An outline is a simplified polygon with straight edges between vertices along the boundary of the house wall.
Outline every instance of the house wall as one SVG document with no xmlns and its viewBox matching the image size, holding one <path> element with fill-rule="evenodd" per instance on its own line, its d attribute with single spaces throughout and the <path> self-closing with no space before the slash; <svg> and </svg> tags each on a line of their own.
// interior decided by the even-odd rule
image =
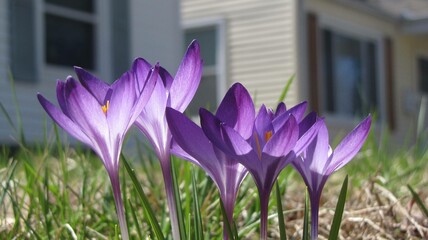
<svg viewBox="0 0 428 240">
<path fill-rule="evenodd" d="M 129 8 L 130 20 L 130 27 L 129 68 L 133 59 L 139 56 L 143 57 L 154 63 L 158 61 L 174 75 L 179 64 L 182 54 L 182 33 L 179 23 L 178 1 L 170 0 L 161 1 L 151 0 L 140 1 L 136 0 L 130 0 Z M 59 67 L 46 65 L 41 54 L 38 57 L 39 72 L 38 81 L 33 83 L 15 82 L 15 88 L 17 99 L 22 117 L 22 124 L 26 140 L 31 143 L 42 142 L 47 128 L 48 137 L 53 138 L 52 122 L 38 102 L 36 95 L 38 91 L 56 105 L 55 88 L 57 79 L 63 80 L 69 75 L 75 76 L 72 67 Z M 13 102 L 13 96 L 8 75 L 10 63 L 9 55 L 9 30 L 8 1 L 0 1 L 0 101 L 11 118 L 17 126 L 16 107 Z M 101 45 L 97 47 L 96 51 L 101 53 L 98 57 L 98 70 L 93 72 L 101 79 L 111 82 L 116 78 L 111 68 L 111 47 L 122 47 L 120 46 L 111 46 L 109 19 L 110 4 L 106 1 L 101 0 L 97 2 L 99 9 L 104 9 L 97 20 L 104 24 L 99 25 L 100 31 L 97 37 L 105 37 Z M 18 133 L 8 124 L 7 118 L 0 111 L 0 144 L 17 144 Z M 76 142 L 72 137 L 67 137 L 69 142 Z M 41 41 L 42 36 L 38 36 L 34 41 Z M 44 0 L 34 0 L 40 4 Z M 38 49 L 38 53 L 43 53 L 43 49 Z M 61 136 L 68 136 L 62 132 Z"/>
<path fill-rule="evenodd" d="M 183 33 L 180 24 L 180 20 L 179 1 L 173 0 L 143 0 L 130 0 L 131 22 L 131 55 L 133 60 L 137 57 L 143 57 L 154 65 L 157 61 L 170 72 L 174 76 L 180 63 L 184 50 L 182 41 Z"/>
<path fill-rule="evenodd" d="M 228 1 L 206 0 L 181 0 L 181 8 L 182 23 L 203 21 L 209 18 L 222 19 L 225 24 L 226 86 L 228 87 L 235 82 L 241 82 L 255 98 L 258 105 L 263 103 L 270 107 L 274 107 L 289 77 L 297 73 L 296 62 L 297 47 L 296 26 L 297 0 L 272 0 L 268 1 L 252 0 L 234 0 Z M 296 78 L 284 102 L 290 106 L 299 102 L 299 85 Z"/>
<path fill-rule="evenodd" d="M 316 13 L 321 22 L 323 18 L 331 20 L 335 19 L 339 25 L 344 24 L 352 29 L 352 31 L 358 31 L 358 29 L 382 36 L 391 38 L 393 46 L 393 65 L 394 87 L 393 97 L 395 102 L 393 107 L 396 127 L 393 132 L 395 139 L 410 140 L 405 138 L 414 136 L 417 116 L 419 109 L 418 77 L 417 66 L 417 56 L 428 54 L 428 35 L 407 35 L 401 32 L 398 22 L 391 19 L 378 13 L 365 11 L 348 6 L 337 1 L 309 0 L 305 2 L 304 9 L 305 13 L 311 12 Z M 355 122 L 349 121 L 347 122 L 334 120 L 329 122 L 333 125 L 344 127 L 350 129 Z M 385 108 L 385 100 L 381 106 Z M 385 92 L 381 98 L 385 99 Z M 386 124 L 380 125 L 377 127 L 386 126 Z M 385 115 L 385 109 L 383 111 Z"/>
</svg>

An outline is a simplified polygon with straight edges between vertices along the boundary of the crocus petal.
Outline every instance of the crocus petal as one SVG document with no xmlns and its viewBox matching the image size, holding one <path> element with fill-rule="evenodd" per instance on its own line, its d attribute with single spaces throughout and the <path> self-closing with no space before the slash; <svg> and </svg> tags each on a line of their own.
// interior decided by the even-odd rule
<svg viewBox="0 0 428 240">
<path fill-rule="evenodd" d="M 317 135 L 318 131 L 319 128 L 324 124 L 324 120 L 322 119 L 318 120 L 318 121 L 311 125 L 309 125 L 309 121 L 312 121 L 312 117 L 310 118 L 306 118 L 299 124 L 299 135 L 302 134 L 299 138 L 293 150 L 297 154 L 295 155 L 299 155 L 304 151 Z M 303 131 L 302 128 L 304 129 L 309 126 L 309 129 Z M 306 123 L 305 120 L 305 119 L 309 119 Z M 301 126 L 303 122 L 303 127 L 301 127 Z M 315 117 L 316 119 L 316 115 L 315 113 Z"/>
<path fill-rule="evenodd" d="M 146 82 L 152 71 L 152 67 L 150 63 L 148 63 L 145 59 L 141 58 L 136 58 L 133 63 L 131 68 L 134 74 L 137 81 L 137 93 L 143 89 L 146 83 Z"/>
<path fill-rule="evenodd" d="M 216 113 L 216 117 L 227 124 L 232 127 L 245 139 L 251 138 L 252 132 L 252 128 L 255 115 L 254 104 L 248 91 L 239 83 L 235 83 L 227 92 L 219 106 Z"/>
<path fill-rule="evenodd" d="M 291 164 L 299 173 L 303 179 L 306 185 L 309 189 L 309 191 L 313 191 L 312 186 L 312 182 L 311 173 L 308 167 L 306 167 L 304 160 L 301 156 L 297 156 L 291 163 Z"/>
<path fill-rule="evenodd" d="M 211 160 L 216 159 L 216 155 L 213 150 L 212 146 L 207 137 L 203 133 L 202 129 L 180 112 L 174 109 L 168 107 L 166 110 L 166 116 L 167 120 L 170 130 L 175 142 L 179 144 L 181 148 L 194 158 L 201 162 L 203 162 L 207 165 L 212 165 Z"/>
<path fill-rule="evenodd" d="M 370 129 L 371 123 L 371 116 L 369 116 L 365 119 L 346 136 L 339 144 L 334 151 L 331 161 L 327 170 L 328 174 L 339 169 L 345 165 L 356 155 L 363 145 L 368 135 Z"/>
<path fill-rule="evenodd" d="M 302 119 L 306 110 L 307 106 L 307 102 L 305 101 L 293 107 L 286 111 L 291 114 L 296 118 L 297 122 L 300 122 Z"/>
<path fill-rule="evenodd" d="M 172 139 L 171 144 L 171 153 L 177 156 L 194 164 L 200 167 L 202 167 L 198 160 L 197 160 L 183 149 L 174 139 Z"/>
<path fill-rule="evenodd" d="M 232 148 L 234 152 L 234 153 L 239 156 L 246 155 L 250 153 L 253 149 L 243 137 L 232 128 L 226 125 L 221 125 L 221 131 L 223 135 L 225 142 L 231 150 Z"/>
<path fill-rule="evenodd" d="M 68 116 L 67 103 L 65 100 L 65 82 L 58 80 L 57 82 L 56 91 L 57 99 L 60 107 L 63 113 L 67 116 Z"/>
<path fill-rule="evenodd" d="M 173 82 L 173 78 L 167 70 L 162 67 L 160 67 L 159 72 L 159 74 L 163 82 L 163 84 L 168 91 L 170 89 Z"/>
<path fill-rule="evenodd" d="M 147 137 L 151 143 L 154 148 L 155 152 L 159 155 L 166 150 L 170 146 L 166 146 L 168 139 L 168 128 L 167 123 L 165 117 L 165 111 L 167 104 L 167 93 L 165 88 L 162 83 L 160 78 L 158 78 L 157 83 L 148 102 L 140 114 L 140 117 L 137 118 L 135 124 Z"/>
<path fill-rule="evenodd" d="M 299 123 L 299 137 L 300 137 L 310 129 L 316 122 L 318 118 L 316 112 L 312 111 Z"/>
<path fill-rule="evenodd" d="M 266 105 L 262 105 L 255 119 L 254 123 L 255 129 L 259 138 L 259 143 L 261 148 L 263 148 L 264 144 L 266 143 L 265 134 L 270 131 L 273 133 L 274 129 L 273 129 L 271 116 L 265 106 Z"/>
<path fill-rule="evenodd" d="M 129 127 L 130 115 L 132 114 L 131 110 L 136 102 L 135 87 L 134 83 L 136 82 L 132 73 L 126 72 L 118 79 L 112 87 L 113 91 L 111 97 L 109 107 L 106 113 L 107 118 L 112 137 L 122 137 L 122 133 L 123 135 Z"/>
<path fill-rule="evenodd" d="M 105 98 L 110 87 L 108 84 L 100 80 L 85 70 L 79 67 L 74 67 L 75 72 L 79 80 L 83 87 L 87 89 L 97 100 L 98 102 L 101 106 L 105 104 Z"/>
<path fill-rule="evenodd" d="M 321 124 L 318 130 L 316 137 L 311 144 L 307 147 L 305 163 L 311 171 L 322 175 L 324 167 L 327 163 L 329 147 L 329 137 L 327 128 L 323 120 L 318 122 Z"/>
<path fill-rule="evenodd" d="M 146 77 L 145 80 L 141 79 L 137 79 L 137 82 L 139 82 L 139 87 L 143 87 L 139 89 L 139 93 L 137 93 L 137 98 L 136 102 L 132 111 L 134 113 L 132 114 L 130 122 L 134 122 L 146 106 L 150 99 L 153 93 L 154 89 L 157 84 L 159 77 L 159 65 L 157 64 L 149 73 Z M 164 109 L 163 107 L 162 112 Z"/>
<path fill-rule="evenodd" d="M 60 127 L 66 131 L 75 138 L 89 146 L 91 146 L 91 142 L 85 134 L 81 131 L 79 126 L 78 126 L 69 118 L 50 102 L 46 99 L 40 94 L 38 93 L 37 95 L 38 99 L 42 106 L 48 114 Z"/>
<path fill-rule="evenodd" d="M 215 146 L 223 151 L 228 154 L 234 154 L 234 151 L 225 143 L 221 129 L 222 122 L 210 112 L 206 109 L 200 108 L 199 112 L 200 118 L 201 127 L 203 131 L 208 138 Z"/>
<path fill-rule="evenodd" d="M 286 106 L 284 102 L 280 102 L 277 106 L 277 107 L 275 111 L 274 117 L 276 117 L 280 115 L 285 112 L 286 112 Z"/>
<path fill-rule="evenodd" d="M 72 78 L 70 78 L 66 81 L 65 92 L 65 99 L 68 103 L 68 110 L 70 119 L 75 123 L 80 126 L 81 130 L 93 141 L 99 142 L 103 142 L 109 139 L 109 130 L 106 118 L 97 100 L 84 88 L 79 84 Z M 100 151 L 99 154 L 103 154 Z"/>
<path fill-rule="evenodd" d="M 202 62 L 200 58 L 200 47 L 198 42 L 195 39 L 189 46 L 176 74 L 173 82 L 170 89 L 171 95 L 171 107 L 181 112 L 183 112 L 188 105 L 192 99 L 196 91 L 198 86 L 201 79 L 202 71 Z"/>
<path fill-rule="evenodd" d="M 291 151 L 295 145 L 298 138 L 298 128 L 296 120 L 292 115 L 288 121 L 284 124 L 282 128 L 273 135 L 266 144 L 263 149 L 263 153 L 273 156 L 278 157 L 287 155 Z"/>
</svg>

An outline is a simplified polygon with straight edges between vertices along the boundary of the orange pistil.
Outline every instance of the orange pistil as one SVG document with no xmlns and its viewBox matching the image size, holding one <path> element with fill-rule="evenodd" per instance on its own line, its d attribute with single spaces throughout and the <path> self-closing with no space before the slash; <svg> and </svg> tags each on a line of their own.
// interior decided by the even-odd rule
<svg viewBox="0 0 428 240">
<path fill-rule="evenodd" d="M 255 142 L 257 147 L 257 151 L 259 159 L 261 159 L 262 152 L 260 144 L 257 133 L 255 131 L 254 134 L 253 133 L 255 140 Z"/>
<path fill-rule="evenodd" d="M 106 104 L 101 107 L 104 114 L 106 115 L 109 108 L 109 100 L 107 100 Z"/>
<path fill-rule="evenodd" d="M 265 133 L 265 142 L 268 142 L 271 137 L 272 137 L 273 133 L 272 131 L 269 131 Z"/>
</svg>

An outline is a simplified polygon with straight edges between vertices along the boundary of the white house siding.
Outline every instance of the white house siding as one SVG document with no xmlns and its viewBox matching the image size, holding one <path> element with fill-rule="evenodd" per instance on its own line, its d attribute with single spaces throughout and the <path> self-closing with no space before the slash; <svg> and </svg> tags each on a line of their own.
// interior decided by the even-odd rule
<svg viewBox="0 0 428 240">
<path fill-rule="evenodd" d="M 316 13 L 318 17 L 318 21 L 322 21 L 323 18 L 336 19 L 337 22 L 341 22 L 358 30 L 366 30 L 387 37 L 391 38 L 393 46 L 393 63 L 394 91 L 393 95 L 394 99 L 394 111 L 396 127 L 393 133 L 394 139 L 401 143 L 404 140 L 413 140 L 407 138 L 414 133 L 419 106 L 418 91 L 418 81 L 417 56 L 428 56 L 428 34 L 413 35 L 409 35 L 402 32 L 399 23 L 389 18 L 384 17 L 380 14 L 375 12 L 369 13 L 361 9 L 357 9 L 336 1 L 314 0 L 305 1 L 305 13 L 309 12 Z M 350 129 L 356 123 L 348 120 L 346 121 L 337 120 L 330 121 L 330 124 Z M 385 99 L 383 105 L 385 108 Z M 377 127 L 382 126 L 378 124 Z"/>
<path fill-rule="evenodd" d="M 236 82 L 240 82 L 245 85 L 251 94 L 256 97 L 257 105 L 263 103 L 270 107 L 274 107 L 289 77 L 296 73 L 296 56 L 297 52 L 296 41 L 296 10 L 297 4 L 295 0 L 234 0 L 228 1 L 206 0 L 181 0 L 181 15 L 183 23 L 192 22 L 209 18 L 221 19 L 225 21 L 226 28 L 225 32 L 226 56 L 226 72 L 227 87 Z M 285 103 L 290 106 L 296 104 L 299 100 L 299 86 L 297 78 L 289 91 Z"/>
<path fill-rule="evenodd" d="M 130 22 L 131 32 L 131 54 L 132 58 L 143 57 L 153 64 L 158 62 L 170 72 L 173 77 L 180 63 L 184 48 L 182 43 L 183 33 L 180 26 L 179 7 L 179 1 L 175 0 L 143 0 L 130 0 L 130 10 L 131 18 Z"/>
</svg>

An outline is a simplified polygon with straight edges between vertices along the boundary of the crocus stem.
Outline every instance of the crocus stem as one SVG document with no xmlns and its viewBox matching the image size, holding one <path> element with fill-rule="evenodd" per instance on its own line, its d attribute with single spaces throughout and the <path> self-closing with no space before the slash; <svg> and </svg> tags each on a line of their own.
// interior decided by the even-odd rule
<svg viewBox="0 0 428 240">
<path fill-rule="evenodd" d="M 319 207 L 320 197 L 317 195 L 313 195 L 315 196 L 311 196 L 310 200 L 311 204 L 311 239 L 313 240 L 317 240 L 318 238 L 318 229 Z"/>
<path fill-rule="evenodd" d="M 221 196 L 224 206 L 225 211 L 227 218 L 228 223 L 229 223 L 231 228 L 235 227 L 234 226 L 233 219 L 233 212 L 235 203 L 236 195 L 234 194 L 223 194 Z M 226 219 L 224 219 L 223 222 L 223 238 L 224 240 L 228 240 L 229 239 L 229 235 L 226 224 Z"/>
<path fill-rule="evenodd" d="M 166 193 L 167 201 L 170 213 L 171 222 L 173 239 L 175 240 L 179 240 L 180 238 L 179 226 L 177 214 L 176 204 L 175 200 L 173 182 L 172 183 L 171 167 L 170 156 L 166 156 L 162 158 L 164 159 L 160 159 L 162 172 L 163 174 L 164 181 Z"/>
<path fill-rule="evenodd" d="M 125 216 L 123 203 L 122 200 L 119 177 L 118 171 L 114 171 L 110 173 L 109 174 L 110 179 L 112 186 L 113 192 L 116 208 L 119 224 L 121 231 L 122 239 L 124 240 L 128 240 L 129 238 L 128 230 Z"/>
<path fill-rule="evenodd" d="M 265 240 L 267 239 L 268 221 L 268 208 L 269 198 L 265 196 L 267 195 L 260 194 L 260 238 L 261 240 Z"/>
</svg>

